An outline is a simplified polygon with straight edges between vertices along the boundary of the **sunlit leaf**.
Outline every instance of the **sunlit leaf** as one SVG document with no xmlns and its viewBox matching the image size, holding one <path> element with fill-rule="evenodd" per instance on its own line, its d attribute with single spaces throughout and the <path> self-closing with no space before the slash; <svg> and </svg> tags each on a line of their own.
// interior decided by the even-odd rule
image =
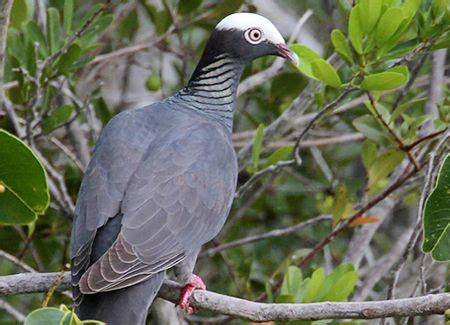
<svg viewBox="0 0 450 325">
<path fill-rule="evenodd" d="M 347 40 L 344 34 L 338 29 L 334 29 L 331 34 L 331 40 L 336 52 L 350 65 L 354 64 L 353 63 L 352 55 L 351 50 L 347 42 Z"/>
<path fill-rule="evenodd" d="M 360 53 L 359 54 L 363 53 L 363 33 L 361 28 L 360 17 L 360 9 L 359 5 L 355 5 L 352 9 L 350 13 L 349 20 L 349 34 L 350 40 L 356 52 Z"/>
<path fill-rule="evenodd" d="M 383 14 L 379 22 L 375 31 L 375 39 L 378 44 L 382 44 L 388 41 L 389 38 L 393 37 L 398 28 L 403 20 L 403 12 L 401 8 L 395 7 L 391 7 L 386 10 Z"/>
<path fill-rule="evenodd" d="M 380 16 L 382 7 L 382 0 L 361 0 L 358 2 L 360 9 L 360 19 L 361 26 L 364 32 L 368 34 L 372 31 L 376 24 Z"/>
<path fill-rule="evenodd" d="M 342 85 L 342 82 L 337 72 L 331 64 L 326 61 L 322 59 L 317 59 L 311 62 L 312 72 L 315 77 L 319 80 L 328 85 L 334 87 L 338 87 Z"/>
</svg>

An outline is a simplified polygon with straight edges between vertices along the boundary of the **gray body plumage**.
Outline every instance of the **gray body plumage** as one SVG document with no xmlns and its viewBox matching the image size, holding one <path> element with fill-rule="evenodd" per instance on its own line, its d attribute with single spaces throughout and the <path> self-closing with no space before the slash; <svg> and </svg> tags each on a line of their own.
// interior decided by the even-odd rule
<svg viewBox="0 0 450 325">
<path fill-rule="evenodd" d="M 238 82 L 246 64 L 263 55 L 275 55 L 286 56 L 286 49 L 262 37 L 259 43 L 248 42 L 243 31 L 237 29 L 215 30 L 207 44 L 204 53 L 187 86 L 172 97 L 149 106 L 120 113 L 109 122 L 100 137 L 80 189 L 76 207 L 71 242 L 73 294 L 77 313 L 82 319 L 98 319 L 114 325 L 144 324 L 148 310 L 164 279 L 166 271 L 174 266 L 180 283 L 189 282 L 200 247 L 216 236 L 222 227 L 231 207 L 237 180 L 237 162 L 231 139 L 234 106 Z M 241 14 L 269 25 L 268 30 L 275 41 L 282 41 L 282 37 L 270 23 L 260 16 L 249 14 Z M 236 18 L 229 16 L 228 23 Z M 264 34 L 258 28 L 259 37 Z"/>
<path fill-rule="evenodd" d="M 121 113 L 112 120 L 105 129 L 99 141 L 80 190 L 76 211 L 76 220 L 72 238 L 72 251 L 74 284 L 79 284 L 75 291 L 90 294 L 120 289 L 144 281 L 141 287 L 151 288 L 143 291 L 145 300 L 151 302 L 151 292 L 159 290 L 164 271 L 195 254 L 200 246 L 214 237 L 222 227 L 230 208 L 236 183 L 237 165 L 229 131 L 225 125 L 209 116 L 168 100 L 146 107 Z M 73 298 L 81 302 L 78 311 L 83 318 L 103 317 L 104 312 L 98 308 L 84 310 L 84 299 L 94 299 L 89 294 Z M 101 294 L 114 304 L 120 294 L 116 291 L 114 295 L 106 293 Z M 140 290 L 134 287 L 122 290 Z M 114 309 L 107 312 L 114 314 Z M 133 299 L 140 299 L 139 295 Z"/>
</svg>

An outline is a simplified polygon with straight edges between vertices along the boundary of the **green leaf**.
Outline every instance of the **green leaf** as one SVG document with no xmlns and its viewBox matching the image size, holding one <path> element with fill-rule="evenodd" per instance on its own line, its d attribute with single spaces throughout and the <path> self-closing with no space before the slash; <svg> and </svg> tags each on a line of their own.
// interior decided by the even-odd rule
<svg viewBox="0 0 450 325">
<path fill-rule="evenodd" d="M 35 310 L 28 315 L 25 320 L 24 325 L 40 325 L 49 324 L 47 325 L 55 324 L 59 324 L 66 314 L 67 313 L 57 308 L 51 307 L 47 307 L 45 308 L 40 308 Z"/>
<path fill-rule="evenodd" d="M 392 113 L 388 124 L 390 124 L 393 122 L 402 114 L 409 108 L 418 104 L 422 104 L 426 102 L 427 98 L 428 97 L 424 97 L 420 98 L 414 99 L 403 104 L 398 106 Z"/>
<path fill-rule="evenodd" d="M 325 280 L 325 274 L 324 269 L 321 267 L 314 271 L 311 277 L 311 281 L 309 283 L 308 289 L 302 302 L 307 303 L 317 301 L 317 294 L 322 286 Z"/>
<path fill-rule="evenodd" d="M 424 252 L 428 253 L 431 252 L 434 259 L 438 261 L 450 261 L 450 154 L 447 155 L 440 168 L 436 185 L 432 192 L 428 197 L 425 204 L 423 217 L 424 239 L 422 248 Z"/>
<path fill-rule="evenodd" d="M 354 64 L 353 63 L 352 55 L 351 50 L 347 42 L 347 40 L 344 34 L 338 29 L 334 29 L 331 34 L 331 40 L 336 52 L 350 65 Z"/>
<path fill-rule="evenodd" d="M 53 113 L 42 121 L 42 129 L 45 133 L 49 133 L 50 132 L 56 127 L 69 120 L 75 108 L 71 105 L 64 105 L 59 108 Z"/>
<path fill-rule="evenodd" d="M 32 19 L 34 11 L 34 0 L 14 0 L 13 3 L 10 14 L 9 26 L 15 28 L 19 29 L 26 23 Z"/>
<path fill-rule="evenodd" d="M 48 48 L 47 41 L 41 29 L 37 24 L 37 23 L 33 21 L 29 21 L 26 26 L 26 31 L 25 36 L 28 37 L 29 41 L 32 43 L 38 43 L 39 45 L 39 50 L 40 54 L 44 57 L 48 57 Z"/>
<path fill-rule="evenodd" d="M 195 11 L 202 3 L 202 0 L 180 0 L 178 3 L 178 5 L 177 10 L 180 15 L 185 15 Z"/>
<path fill-rule="evenodd" d="M 376 158 L 377 154 L 377 147 L 376 143 L 368 139 L 366 139 L 363 143 L 362 145 L 361 154 L 362 161 L 367 171 L 370 168 Z"/>
<path fill-rule="evenodd" d="M 303 75 L 296 72 L 287 72 L 285 73 L 281 73 L 276 75 L 273 79 L 271 84 L 270 95 L 272 97 L 295 97 L 304 89 L 307 84 L 307 79 Z"/>
<path fill-rule="evenodd" d="M 290 46 L 291 50 L 298 55 L 299 59 L 299 64 L 297 68 L 303 73 L 307 76 L 314 79 L 318 79 L 313 75 L 312 68 L 311 64 L 314 60 L 321 59 L 320 55 L 311 49 L 303 45 L 298 44 L 294 44 Z"/>
<path fill-rule="evenodd" d="M 390 150 L 381 155 L 373 162 L 368 170 L 369 182 L 369 187 L 374 185 L 387 176 L 401 163 L 405 156 L 405 152 L 398 150 Z"/>
<path fill-rule="evenodd" d="M 363 115 L 353 120 L 353 124 L 356 129 L 360 132 L 364 134 L 368 139 L 370 139 L 379 144 L 383 144 L 387 142 L 389 138 L 387 136 L 380 128 L 379 124 L 373 116 L 369 115 Z"/>
<path fill-rule="evenodd" d="M 65 54 L 64 54 L 60 57 L 56 63 L 56 67 L 61 74 L 68 75 L 74 68 L 75 62 L 80 58 L 82 51 L 79 45 L 77 44 L 72 44 Z"/>
<path fill-rule="evenodd" d="M 352 9 L 350 13 L 349 20 L 348 33 L 349 31 L 349 37 L 355 51 L 362 55 L 363 51 L 363 33 L 361 28 L 360 17 L 360 9 L 359 5 L 355 5 Z"/>
<path fill-rule="evenodd" d="M 350 294 L 354 291 L 358 278 L 358 273 L 354 270 L 345 273 L 336 280 L 331 288 L 328 293 L 322 300 L 327 301 L 347 301 Z"/>
<path fill-rule="evenodd" d="M 83 50 L 88 49 L 97 39 L 110 25 L 114 19 L 114 15 L 104 15 L 99 18 L 88 28 L 83 36 L 79 38 L 76 42 Z"/>
<path fill-rule="evenodd" d="M 445 15 L 448 3 L 448 1 L 446 0 L 434 0 L 432 1 L 431 12 L 434 19 L 434 20 L 438 20 Z"/>
<path fill-rule="evenodd" d="M 335 87 L 339 87 L 343 84 L 337 72 L 331 64 L 326 61 L 322 59 L 317 59 L 311 62 L 312 71 L 314 75 L 317 79 L 330 86 Z"/>
<path fill-rule="evenodd" d="M 302 272 L 301 271 L 298 267 L 294 266 L 289 266 L 286 271 L 284 277 L 280 291 L 281 296 L 282 295 L 291 295 L 295 297 L 303 280 Z"/>
<path fill-rule="evenodd" d="M 220 1 L 215 7 L 213 14 L 216 17 L 222 17 L 226 16 L 235 12 L 244 4 L 245 0 L 229 0 L 225 1 Z"/>
<path fill-rule="evenodd" d="M 71 32 L 73 18 L 74 8 L 74 0 L 64 0 L 63 17 L 63 23 L 66 34 L 68 36 Z"/>
<path fill-rule="evenodd" d="M 265 127 L 264 124 L 260 124 L 257 129 L 255 138 L 252 150 L 252 171 L 255 172 L 258 170 L 259 161 L 262 148 L 262 146 L 264 135 L 264 131 Z"/>
<path fill-rule="evenodd" d="M 349 263 L 344 263 L 340 265 L 328 276 L 327 276 L 317 295 L 317 300 L 320 301 L 324 301 L 329 300 L 328 295 L 333 294 L 333 288 L 340 278 L 344 276 L 346 273 L 353 272 L 355 271 L 353 265 Z"/>
<path fill-rule="evenodd" d="M 373 90 L 378 91 L 389 90 L 397 88 L 403 85 L 408 81 L 408 77 L 403 73 L 388 71 L 379 73 L 373 74 L 366 76 L 360 85 L 361 89 L 368 90 Z"/>
<path fill-rule="evenodd" d="M 347 190 L 345 186 L 341 185 L 338 189 L 335 196 L 332 210 L 333 218 L 333 224 L 336 225 L 340 220 L 345 219 L 351 216 L 354 212 L 353 205 L 349 197 Z"/>
<path fill-rule="evenodd" d="M 132 10 L 123 21 L 122 21 L 117 30 L 118 34 L 121 39 L 126 39 L 131 40 L 139 28 L 139 19 L 137 10 Z"/>
<path fill-rule="evenodd" d="M 49 204 L 49 197 L 46 172 L 38 158 L 34 154 L 31 149 L 16 137 L 5 131 L 0 129 L 0 182 L 4 188 L 4 192 L 0 194 L 0 223 L 9 224 L 25 224 L 34 220 L 37 214 L 43 214 L 46 210 Z M 33 214 L 32 219 L 30 213 L 24 213 L 24 208 L 28 208 Z M 17 210 L 11 208 L 12 206 L 17 207 Z M 15 196 L 13 201 L 10 196 Z M 19 203 L 22 203 L 22 207 Z"/>
<path fill-rule="evenodd" d="M 382 0 L 360 0 L 358 4 L 359 4 L 360 8 L 360 16 L 361 20 L 360 21 L 362 29 L 368 35 L 374 28 L 380 16 L 382 7 Z"/>
<path fill-rule="evenodd" d="M 286 146 L 279 148 L 268 157 L 266 162 L 263 167 L 268 167 L 276 164 L 280 161 L 289 159 L 292 155 L 293 151 L 293 146 Z"/>
<path fill-rule="evenodd" d="M 54 54 L 60 49 L 61 43 L 60 20 L 60 16 L 58 10 L 55 8 L 51 7 L 47 9 L 47 30 L 49 42 L 50 54 Z"/>
<path fill-rule="evenodd" d="M 392 37 L 393 37 L 398 28 L 403 20 L 403 12 L 401 8 L 395 7 L 391 7 L 386 10 L 381 17 L 379 22 L 375 31 L 375 40 L 377 44 L 382 45 L 386 42 Z"/>
</svg>

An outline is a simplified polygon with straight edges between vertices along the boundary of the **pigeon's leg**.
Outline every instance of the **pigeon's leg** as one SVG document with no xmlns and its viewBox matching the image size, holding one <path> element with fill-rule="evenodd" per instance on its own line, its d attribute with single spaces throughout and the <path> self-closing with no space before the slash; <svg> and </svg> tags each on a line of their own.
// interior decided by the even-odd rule
<svg viewBox="0 0 450 325">
<path fill-rule="evenodd" d="M 191 314 L 195 312 L 195 308 L 189 305 L 189 299 L 193 292 L 197 289 L 205 290 L 206 286 L 203 281 L 200 277 L 194 274 L 192 274 L 191 279 L 183 288 L 179 304 L 181 310 L 185 311 L 186 313 Z"/>
<path fill-rule="evenodd" d="M 179 282 L 185 286 L 183 287 L 179 304 L 180 309 L 181 309 L 189 314 L 195 312 L 194 308 L 190 306 L 188 301 L 194 290 L 199 289 L 205 290 L 206 287 L 202 279 L 198 276 L 192 273 L 194 268 L 197 257 L 200 250 L 200 248 L 193 253 L 188 256 L 185 260 L 175 267 L 175 274 Z"/>
</svg>

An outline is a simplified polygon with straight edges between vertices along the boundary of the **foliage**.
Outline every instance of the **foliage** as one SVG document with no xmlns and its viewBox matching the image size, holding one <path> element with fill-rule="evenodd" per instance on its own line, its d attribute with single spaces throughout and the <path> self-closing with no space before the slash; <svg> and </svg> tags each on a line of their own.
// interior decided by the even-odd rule
<svg viewBox="0 0 450 325">
<path fill-rule="evenodd" d="M 1 129 L 0 132 L 0 224 L 28 224 L 34 221 L 38 215 L 44 214 L 49 204 L 50 199 L 48 191 L 47 178 L 46 171 L 39 160 L 28 146 L 15 136 Z"/>
<path fill-rule="evenodd" d="M 50 324 L 73 325 L 93 325 L 97 324 L 100 325 L 105 323 L 99 321 L 91 320 L 81 321 L 74 312 L 68 309 L 65 305 L 61 305 L 59 308 L 49 307 L 40 308 L 35 310 L 28 315 L 23 325 L 37 325 Z"/>
<path fill-rule="evenodd" d="M 423 248 L 424 252 L 431 252 L 434 259 L 441 261 L 450 261 L 450 196 L 450 154 L 448 154 L 443 162 L 439 172 L 436 186 L 428 197 L 425 204 L 423 220 L 424 237 Z"/>
<path fill-rule="evenodd" d="M 331 12 L 325 1 L 283 1 L 292 16 L 313 7 L 315 14 L 304 33 L 324 44 L 321 52 L 303 44 L 291 44 L 300 59 L 298 68 L 286 66 L 274 77 L 264 76 L 263 84 L 239 95 L 234 128 L 234 141 L 237 151 L 250 148 L 247 158 L 241 153 L 238 187 L 264 170 L 292 159 L 298 134 L 304 129 L 310 116 L 347 91 L 347 108 L 327 111 L 314 125 L 300 147 L 302 166 L 291 165 L 256 181 L 256 185 L 235 201 L 226 229 L 217 240 L 223 243 L 297 224 L 321 214 L 333 215 L 333 223 L 318 223 L 285 235 L 226 250 L 210 259 L 204 257 L 198 261 L 198 272 L 205 275 L 210 290 L 254 300 L 265 292 L 270 302 L 345 301 L 371 283 L 369 270 L 383 261 L 397 247 L 399 235 L 407 230 L 419 200 L 422 178 L 418 177 L 438 139 L 444 135 L 450 119 L 447 83 L 440 85 L 444 92 L 431 113 L 426 107 L 429 101 L 428 86 L 432 51 L 448 47 L 450 14 L 445 0 L 365 0 L 336 2 L 336 10 Z M 15 0 L 8 29 L 4 76 L 6 97 L 23 132 L 16 130 L 12 117 L 0 115 L 0 132 L 0 224 L 0 248 L 40 271 L 59 271 L 67 265 L 72 210 L 87 161 L 100 131 L 112 117 L 120 111 L 164 98 L 184 86 L 214 25 L 225 15 L 238 10 L 259 12 L 266 2 L 234 1 L 166 1 L 140 0 L 136 2 L 114 1 L 108 6 L 83 0 L 48 0 L 45 12 L 39 12 L 33 0 Z M 436 186 L 426 201 L 424 212 L 424 251 L 440 262 L 449 259 L 448 179 L 449 157 L 442 164 Z M 42 296 L 35 294 L 6 298 L 9 303 L 29 315 L 25 324 L 50 323 L 49 316 L 61 323 L 81 323 L 68 307 L 40 308 Z M 379 228 L 365 249 L 371 257 L 354 264 L 345 263 L 354 243 L 351 228 L 379 222 Z M 408 176 L 398 188 L 401 195 L 388 196 L 395 199 L 395 212 L 388 210 L 386 216 L 362 209 L 394 184 L 400 175 Z M 264 58 L 245 69 L 242 83 L 266 69 L 274 59 Z M 383 298 L 391 280 L 382 276 L 370 290 L 375 298 Z M 322 249 L 314 251 L 316 244 L 347 223 L 349 228 L 332 238 L 325 255 Z M 13 264 L 1 261 L 0 274 L 16 273 L 21 270 Z M 72 302 L 57 292 L 53 298 L 55 306 Z M 1 313 L 0 324 L 12 319 Z M 325 276 L 324 264 L 334 270 Z M 418 253 L 411 256 L 418 262 L 421 258 Z M 444 145 L 437 154 L 449 151 Z M 313 259 L 303 261 L 313 251 Z M 354 140 L 341 140 L 350 134 Z M 279 120 L 287 112 L 288 120 Z M 274 120 L 279 127 L 273 133 Z"/>
</svg>

